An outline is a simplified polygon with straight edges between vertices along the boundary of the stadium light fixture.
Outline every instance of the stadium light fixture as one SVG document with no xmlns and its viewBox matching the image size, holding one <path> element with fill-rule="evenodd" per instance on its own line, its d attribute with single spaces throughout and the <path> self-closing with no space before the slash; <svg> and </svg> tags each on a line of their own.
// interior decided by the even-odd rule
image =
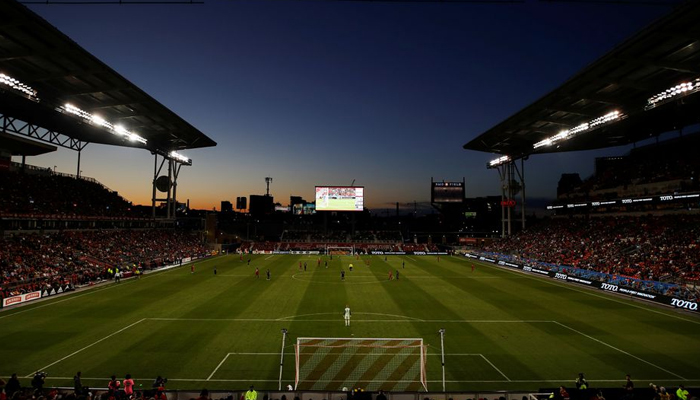
<svg viewBox="0 0 700 400">
<path fill-rule="evenodd" d="M 621 119 L 625 115 L 616 110 L 570 129 L 562 131 L 555 135 L 540 141 L 533 145 L 534 149 L 537 149 L 544 146 L 549 146 L 560 141 L 569 139 L 578 134 L 598 127 L 605 124 Z"/>
<path fill-rule="evenodd" d="M 139 142 L 143 144 L 147 144 L 147 140 L 139 135 L 129 131 L 121 125 L 114 125 L 100 116 L 91 114 L 71 104 L 67 103 L 59 108 L 62 110 L 74 115 L 94 125 L 105 128 L 115 135 L 123 137 L 132 142 Z"/>
<path fill-rule="evenodd" d="M 28 96 L 32 98 L 36 98 L 37 91 L 20 81 L 10 76 L 0 72 L 0 84 L 2 84 L 10 87 L 10 88 L 23 93 Z"/>
<path fill-rule="evenodd" d="M 492 160 L 487 164 L 487 168 L 495 168 L 499 166 L 510 162 L 511 158 L 507 155 L 506 155 L 493 160 Z"/>
<path fill-rule="evenodd" d="M 645 107 L 645 110 L 649 110 L 668 101 L 700 91 L 700 77 L 691 82 L 684 82 L 665 90 L 649 98 Z"/>
<path fill-rule="evenodd" d="M 179 162 L 182 163 L 190 165 L 192 164 L 192 160 L 189 158 L 175 151 L 172 151 L 169 153 L 169 157 L 174 160 Z"/>
</svg>

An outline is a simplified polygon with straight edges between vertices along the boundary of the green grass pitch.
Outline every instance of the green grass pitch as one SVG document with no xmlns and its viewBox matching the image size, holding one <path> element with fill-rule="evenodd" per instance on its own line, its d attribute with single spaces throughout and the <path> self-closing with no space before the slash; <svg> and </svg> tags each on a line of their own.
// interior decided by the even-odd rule
<svg viewBox="0 0 700 400">
<path fill-rule="evenodd" d="M 317 267 L 317 255 L 251 255 L 251 266 L 234 254 L 197 262 L 195 274 L 186 266 L 43 301 L 0 312 L 0 376 L 7 377 L 16 372 L 27 387 L 34 371 L 47 371 L 49 385 L 71 386 L 74 373 L 81 369 L 85 385 L 104 387 L 110 375 L 132 374 L 138 383 L 149 386 L 156 374 L 169 378 L 168 388 L 202 389 L 243 389 L 254 383 L 258 389 L 277 389 L 283 328 L 288 329 L 282 385 L 294 382 L 294 344 L 297 337 L 398 337 L 423 338 L 428 347 L 427 373 L 429 390 L 441 391 L 440 340 L 438 329 L 445 328 L 446 378 L 448 391 L 479 390 L 530 390 L 561 385 L 571 386 L 578 373 L 583 371 L 594 387 L 620 387 L 628 372 L 640 387 L 651 382 L 672 387 L 700 385 L 700 318 L 653 305 L 476 262 L 472 273 L 471 261 L 460 257 L 408 256 L 376 256 L 335 256 L 324 268 L 325 255 Z M 342 314 L 346 303 L 353 309 L 351 327 L 345 327 Z M 388 273 L 399 269 L 401 279 L 388 281 Z M 307 262 L 307 271 L 299 271 L 299 262 Z M 340 280 L 341 267 L 347 272 L 345 282 Z M 269 267 L 273 278 L 267 282 L 265 272 Z M 260 279 L 254 277 L 254 268 L 260 268 Z"/>
</svg>

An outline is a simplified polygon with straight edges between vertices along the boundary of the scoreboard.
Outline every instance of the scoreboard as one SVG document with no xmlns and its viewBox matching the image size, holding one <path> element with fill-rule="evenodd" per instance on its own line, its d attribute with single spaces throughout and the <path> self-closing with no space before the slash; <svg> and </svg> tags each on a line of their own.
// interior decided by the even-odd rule
<svg viewBox="0 0 700 400">
<path fill-rule="evenodd" d="M 463 203 L 465 198 L 465 182 L 450 182 L 444 181 L 436 182 L 431 180 L 431 203 Z"/>
</svg>

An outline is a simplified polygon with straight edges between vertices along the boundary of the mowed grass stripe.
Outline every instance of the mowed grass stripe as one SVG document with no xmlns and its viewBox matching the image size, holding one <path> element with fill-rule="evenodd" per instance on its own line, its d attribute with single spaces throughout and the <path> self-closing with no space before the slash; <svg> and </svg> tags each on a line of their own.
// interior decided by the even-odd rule
<svg viewBox="0 0 700 400">
<path fill-rule="evenodd" d="M 547 278 L 525 275 L 532 284 L 531 297 L 537 300 L 552 318 L 572 328 L 617 348 L 627 351 L 635 356 L 659 366 L 678 375 L 678 371 L 693 370 L 698 371 L 698 365 L 688 358 L 682 355 L 690 350 L 698 350 L 697 344 L 700 339 L 700 330 L 692 319 L 684 323 L 678 320 L 676 315 L 668 315 L 652 308 L 653 306 L 601 294 L 564 283 L 556 282 Z M 521 274 L 518 272 L 482 263 L 487 269 L 512 274 Z M 624 357 L 617 358 L 620 371 L 628 370 L 627 361 Z M 557 310 L 568 311 L 562 314 Z M 600 356 L 606 357 L 607 351 Z M 504 286 L 510 284 L 505 281 Z"/>
<path fill-rule="evenodd" d="M 478 264 L 473 274 L 468 261 L 455 257 L 400 257 L 334 258 L 327 269 L 317 267 L 315 256 L 251 256 L 251 266 L 232 255 L 197 262 L 194 275 L 186 266 L 69 296 L 62 296 L 22 308 L 0 312 L 0 340 L 9 344 L 0 349 L 0 374 L 8 376 L 15 371 L 23 377 L 146 317 L 146 320 L 53 365 L 48 369 L 51 384 L 71 385 L 70 377 L 80 368 L 87 377 L 131 374 L 146 384 L 158 373 L 171 379 L 170 387 L 199 388 L 228 353 L 251 353 L 230 355 L 206 385 L 211 389 L 245 389 L 245 380 L 265 382 L 276 388 L 279 358 L 267 355 L 280 352 L 281 328 L 289 328 L 288 345 L 299 336 L 424 337 L 432 355 L 440 352 L 438 329 L 446 328 L 446 351 L 450 354 L 481 354 L 513 381 L 509 382 L 481 357 L 447 356 L 448 390 L 475 390 L 536 388 L 544 382 L 575 375 L 583 368 L 591 381 L 614 381 L 629 372 L 639 379 L 654 378 L 654 383 L 672 386 L 680 381 L 674 374 L 688 378 L 686 386 L 700 384 L 700 367 L 692 361 L 700 358 L 698 322 L 691 316 L 681 316 L 642 304 L 553 283 L 493 266 Z M 440 357 L 429 356 L 428 379 L 440 382 Z M 286 357 L 282 379 L 288 384 L 294 377 L 293 357 Z M 354 319 L 351 328 L 344 328 L 342 308 L 350 303 Z M 356 274 L 348 272 L 347 284 L 340 284 L 340 267 L 346 268 L 352 260 Z M 298 260 L 308 261 L 304 282 L 291 278 L 298 273 Z M 586 335 L 647 361 L 650 365 L 589 339 Z M 388 270 L 400 270 L 400 280 L 388 282 Z M 261 279 L 254 280 L 254 266 L 260 267 Z M 265 281 L 265 269 L 272 270 L 272 281 Z M 547 321 L 556 321 L 581 333 L 569 330 Z"/>
<path fill-rule="evenodd" d="M 417 262 L 403 274 L 403 278 L 386 286 L 388 294 L 395 299 L 393 303 L 400 304 L 412 304 L 416 306 L 416 310 L 421 312 L 424 318 L 431 317 L 457 321 L 466 317 L 463 310 L 467 308 L 472 299 L 476 309 L 482 301 L 475 301 L 469 292 L 470 287 L 458 286 L 454 282 L 444 279 L 440 282 L 415 282 L 411 280 L 411 272 L 417 270 L 423 274 L 431 272 L 440 277 L 440 272 L 448 271 L 452 274 L 458 271 L 455 265 L 445 261 L 442 257 L 440 263 L 430 264 L 427 258 Z M 458 346 L 463 346 L 467 343 L 476 344 L 482 347 L 487 347 L 492 350 L 499 348 L 499 344 L 490 338 L 483 335 L 474 327 L 469 324 L 462 324 L 450 328 L 450 337 L 457 338 L 446 345 L 449 352 L 451 342 L 453 346 L 452 351 Z M 438 323 L 420 323 L 414 321 L 410 324 L 415 328 L 417 336 L 426 338 L 428 344 L 439 348 L 439 339 L 437 332 L 442 326 Z M 447 375 L 450 379 L 459 380 L 467 377 L 469 369 L 457 364 L 447 370 Z M 440 360 L 434 359 L 429 359 L 427 368 L 429 377 L 438 378 L 441 372 Z M 517 360 L 510 359 L 509 365 L 524 373 L 528 371 L 528 367 Z M 429 308 L 419 306 L 423 304 L 431 304 Z M 382 272 L 377 272 L 378 276 L 382 276 Z M 491 376 L 497 377 L 498 373 Z M 450 302 L 445 300 L 457 300 Z M 403 310 L 404 313 L 411 310 Z M 489 369 L 488 373 L 494 373 Z"/>
</svg>

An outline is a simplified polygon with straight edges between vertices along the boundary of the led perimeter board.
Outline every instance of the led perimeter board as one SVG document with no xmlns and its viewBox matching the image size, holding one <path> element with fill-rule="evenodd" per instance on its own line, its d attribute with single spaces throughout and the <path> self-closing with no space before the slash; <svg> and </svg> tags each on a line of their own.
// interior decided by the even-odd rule
<svg viewBox="0 0 700 400">
<path fill-rule="evenodd" d="M 364 187 L 344 186 L 315 186 L 315 195 L 316 211 L 363 211 L 364 205 Z"/>
<path fill-rule="evenodd" d="M 444 181 L 438 182 L 431 180 L 431 203 L 463 203 L 465 198 L 465 182 L 446 182 Z"/>
</svg>

